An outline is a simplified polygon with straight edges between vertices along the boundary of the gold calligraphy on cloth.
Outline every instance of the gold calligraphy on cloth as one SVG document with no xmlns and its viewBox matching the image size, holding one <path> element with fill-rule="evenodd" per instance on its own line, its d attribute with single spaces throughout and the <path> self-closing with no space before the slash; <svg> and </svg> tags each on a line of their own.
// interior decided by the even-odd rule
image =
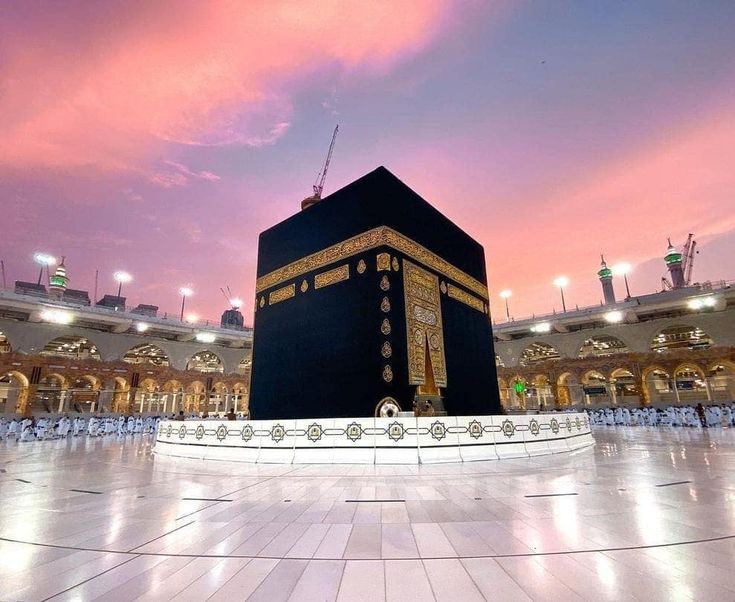
<svg viewBox="0 0 735 602">
<path fill-rule="evenodd" d="M 427 351 L 436 386 L 447 387 L 447 376 L 444 347 L 439 281 L 437 276 L 404 259 L 403 264 L 409 373 L 409 385 L 426 385 Z"/>
<path fill-rule="evenodd" d="M 419 262 L 463 286 L 483 299 L 488 300 L 488 292 L 485 285 L 419 244 L 386 226 L 382 226 L 363 233 L 293 262 L 258 278 L 256 282 L 256 292 L 258 293 L 305 274 L 353 256 L 364 251 L 382 246 L 388 246 Z"/>
<path fill-rule="evenodd" d="M 316 275 L 314 281 L 314 288 L 318 289 L 349 279 L 349 264 L 345 264 L 338 267 Z"/>
</svg>

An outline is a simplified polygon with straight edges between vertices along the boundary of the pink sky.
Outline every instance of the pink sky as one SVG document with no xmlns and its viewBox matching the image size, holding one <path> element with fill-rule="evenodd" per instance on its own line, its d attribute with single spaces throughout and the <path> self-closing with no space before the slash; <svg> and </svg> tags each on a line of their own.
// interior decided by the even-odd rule
<svg viewBox="0 0 735 602">
<path fill-rule="evenodd" d="M 0 252 L 9 280 L 34 278 L 31 254 L 38 249 L 66 257 L 73 287 L 92 290 L 94 270 L 100 271 L 100 294 L 113 292 L 112 271 L 125 268 L 135 276 L 125 291 L 132 302 L 154 303 L 175 314 L 178 286 L 189 283 L 196 292 L 189 305 L 197 315 L 216 320 L 226 304 L 218 288 L 227 285 L 246 300 L 246 319 L 251 320 L 258 232 L 296 212 L 320 167 L 335 122 L 341 126 L 326 193 L 383 164 L 485 245 L 492 298 L 503 288 L 513 289 L 512 310 L 516 317 L 560 309 L 551 281 L 559 274 L 569 275 L 568 304 L 595 304 L 601 296 L 595 274 L 602 251 L 610 263 L 624 259 L 637 266 L 630 283 L 634 293 L 652 292 L 659 286 L 667 235 L 680 244 L 692 230 L 702 244 L 694 275 L 696 280 L 734 278 L 735 228 L 735 44 L 735 8 L 727 2 L 710 6 L 706 14 L 683 2 L 565 8 L 532 3 L 428 1 L 382 2 L 81 2 L 0 5 L 0 196 L 4 218 Z"/>
</svg>

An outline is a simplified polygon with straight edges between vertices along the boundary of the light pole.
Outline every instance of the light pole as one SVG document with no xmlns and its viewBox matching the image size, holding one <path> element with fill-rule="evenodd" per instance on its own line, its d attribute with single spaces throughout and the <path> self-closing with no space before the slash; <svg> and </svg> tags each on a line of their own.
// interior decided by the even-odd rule
<svg viewBox="0 0 735 602">
<path fill-rule="evenodd" d="M 184 317 L 185 301 L 187 297 L 193 295 L 193 290 L 188 287 L 180 287 L 179 292 L 182 296 L 182 302 L 181 307 L 180 320 L 183 322 Z"/>
<path fill-rule="evenodd" d="M 113 278 L 119 283 L 117 296 L 119 300 L 121 297 L 122 284 L 132 281 L 132 277 L 129 273 L 122 271 L 117 271 L 113 274 Z"/>
<path fill-rule="evenodd" d="M 52 256 L 41 252 L 36 252 L 33 257 L 35 262 L 41 266 L 38 279 L 38 285 L 40 285 L 42 280 L 44 267 L 48 270 L 49 266 L 56 263 L 56 259 Z"/>
<path fill-rule="evenodd" d="M 512 295 L 512 290 L 507 289 L 500 291 L 499 296 L 504 299 L 505 303 L 506 315 L 507 321 L 510 322 L 509 304 L 508 300 Z"/>
<path fill-rule="evenodd" d="M 560 276 L 555 279 L 553 283 L 555 286 L 559 287 L 561 297 L 563 312 L 566 313 L 566 308 L 563 288 L 569 284 L 569 279 L 564 276 Z"/>
<path fill-rule="evenodd" d="M 626 300 L 631 298 L 627 276 L 627 275 L 632 269 L 631 264 L 624 262 L 616 264 L 612 267 L 612 271 L 614 275 L 621 275 L 623 276 L 626 289 Z"/>
</svg>

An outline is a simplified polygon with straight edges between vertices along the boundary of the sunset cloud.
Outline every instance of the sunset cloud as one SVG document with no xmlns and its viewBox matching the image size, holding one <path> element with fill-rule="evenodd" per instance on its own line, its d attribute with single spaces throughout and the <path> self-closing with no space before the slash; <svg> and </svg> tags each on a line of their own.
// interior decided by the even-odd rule
<svg viewBox="0 0 735 602">
<path fill-rule="evenodd" d="M 335 64 L 345 71 L 379 72 L 425 45 L 438 30 L 449 0 L 409 0 L 400 3 L 400 19 L 396 14 L 396 4 L 388 0 L 364 1 L 323 0 L 317 4 L 305 1 L 250 0 L 246 2 L 115 2 L 46 4 L 20 3 L 0 9 L 0 32 L 5 54 L 0 74 L 3 93 L 0 97 L 0 167 L 97 167 L 113 171 L 136 169 L 158 155 L 164 142 L 192 145 L 247 145 L 257 147 L 273 143 L 286 133 L 293 115 L 292 95 L 311 73 Z M 161 185 L 180 186 L 182 172 L 160 177 Z"/>
</svg>

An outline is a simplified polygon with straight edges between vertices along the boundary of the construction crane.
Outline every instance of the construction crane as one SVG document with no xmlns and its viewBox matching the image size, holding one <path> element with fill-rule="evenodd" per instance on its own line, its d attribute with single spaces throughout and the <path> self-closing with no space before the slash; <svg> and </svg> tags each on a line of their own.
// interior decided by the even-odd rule
<svg viewBox="0 0 735 602">
<path fill-rule="evenodd" d="M 696 250 L 697 242 L 694 238 L 694 233 L 689 233 L 687 241 L 684 247 L 683 259 L 683 263 L 685 286 L 690 286 L 691 284 L 694 261 Z"/>
<path fill-rule="evenodd" d="M 303 200 L 301 204 L 302 210 L 314 205 L 320 201 L 332 156 L 339 125 L 337 125 L 334 130 L 325 162 L 317 177 L 313 186 L 313 195 Z"/>
<path fill-rule="evenodd" d="M 683 250 L 681 254 L 681 271 L 683 283 L 685 287 L 691 286 L 694 262 L 695 255 L 699 252 L 696 250 L 697 244 L 693 233 L 689 233 L 686 243 L 683 246 Z M 675 277 L 673 283 L 667 277 L 662 277 L 661 281 L 663 290 L 671 290 L 677 287 Z M 673 248 L 669 239 L 669 248 Z"/>
</svg>

